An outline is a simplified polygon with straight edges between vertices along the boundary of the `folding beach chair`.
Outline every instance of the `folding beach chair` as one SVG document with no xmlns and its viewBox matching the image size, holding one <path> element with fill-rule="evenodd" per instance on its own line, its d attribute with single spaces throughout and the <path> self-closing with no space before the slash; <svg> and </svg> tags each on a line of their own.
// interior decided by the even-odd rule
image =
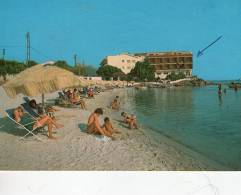
<svg viewBox="0 0 241 195">
<path fill-rule="evenodd" d="M 30 107 L 28 103 L 24 103 L 20 105 L 24 108 L 25 112 L 26 111 L 32 116 L 35 118 L 39 117 L 40 116 L 35 110 Z"/>
<path fill-rule="evenodd" d="M 22 98 L 24 99 L 23 100 L 27 103 L 31 102 L 30 101 L 30 98 L 26 96 Z"/>
<path fill-rule="evenodd" d="M 30 100 L 28 96 L 27 98 L 26 96 L 24 97 L 23 98 L 26 103 L 21 104 L 26 111 L 34 117 L 35 117 L 35 118 L 40 116 L 39 111 L 36 110 L 30 107 L 29 104 Z M 46 114 L 50 116 L 50 117 L 54 117 L 54 112 L 46 112 Z"/>
<path fill-rule="evenodd" d="M 37 131 L 41 129 L 44 129 L 44 127 L 40 127 L 35 129 L 33 129 L 33 125 L 36 121 L 36 119 L 34 117 L 27 113 L 25 115 L 23 118 L 24 118 L 24 122 L 18 122 L 14 120 L 13 115 L 13 110 L 15 109 L 7 109 L 9 110 L 5 110 L 7 117 L 16 124 L 20 127 L 26 131 L 27 131 L 25 135 L 20 138 L 21 139 L 26 138 L 26 136 L 31 135 L 32 135 L 37 139 L 41 141 L 44 141 L 35 134 L 32 132 Z"/>
<path fill-rule="evenodd" d="M 68 100 L 68 97 L 64 94 L 62 93 L 64 92 L 58 92 L 59 98 L 66 100 Z"/>
</svg>

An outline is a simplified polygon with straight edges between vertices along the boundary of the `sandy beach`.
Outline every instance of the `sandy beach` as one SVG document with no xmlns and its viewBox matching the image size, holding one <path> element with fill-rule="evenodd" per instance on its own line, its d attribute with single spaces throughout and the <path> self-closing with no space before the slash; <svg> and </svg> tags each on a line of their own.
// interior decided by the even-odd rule
<svg viewBox="0 0 241 195">
<path fill-rule="evenodd" d="M 131 170 L 129 171 L 139 170 L 145 171 L 154 170 L 213 170 L 217 169 L 194 157 L 178 149 L 178 147 L 170 143 L 166 140 L 155 141 L 143 126 L 136 130 L 131 130 L 127 128 L 120 122 L 116 120 L 112 120 L 115 128 L 122 132 L 119 134 L 115 134 L 116 140 L 103 142 L 97 139 L 93 136 L 83 132 L 85 128 L 89 114 L 96 108 L 100 107 L 104 108 L 104 116 L 112 116 L 112 111 L 107 106 L 113 97 L 117 94 L 119 95 L 122 89 L 117 89 L 105 92 L 95 96 L 95 99 L 86 99 L 87 111 L 84 111 L 78 108 L 65 108 L 57 107 L 60 111 L 56 112 L 56 117 L 58 121 L 64 124 L 64 128 L 58 129 L 55 135 L 58 139 L 56 141 L 50 140 L 44 135 L 38 134 L 44 141 L 42 142 L 38 141 L 32 137 L 29 137 L 23 141 L 19 140 L 21 130 L 16 127 L 4 114 L 3 110 L 7 108 L 13 108 L 23 103 L 23 96 L 19 95 L 14 99 L 9 99 L 4 90 L 0 86 L 0 106 L 1 110 L 0 115 L 0 170 L 124 170 Z M 57 93 L 46 94 L 46 100 L 50 101 L 57 97 Z M 41 97 L 32 97 L 40 103 Z"/>
</svg>

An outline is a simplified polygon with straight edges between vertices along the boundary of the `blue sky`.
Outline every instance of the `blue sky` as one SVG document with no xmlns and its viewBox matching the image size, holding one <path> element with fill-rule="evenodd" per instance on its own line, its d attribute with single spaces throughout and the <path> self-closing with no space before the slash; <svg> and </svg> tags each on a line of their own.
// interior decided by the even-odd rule
<svg viewBox="0 0 241 195">
<path fill-rule="evenodd" d="M 25 60 L 25 34 L 28 30 L 31 35 L 31 46 L 40 52 L 32 51 L 31 58 L 37 61 L 42 62 L 48 60 L 64 59 L 73 64 L 73 54 L 77 53 L 79 62 L 83 60 L 88 64 L 98 66 L 103 57 L 120 53 L 127 52 L 170 51 L 174 50 L 189 51 L 193 52 L 194 56 L 194 73 L 204 79 L 232 79 L 241 78 L 241 0 L 151 0 L 147 1 L 141 0 L 52 0 L 26 0 L 22 1 L 14 0 L 0 0 L 0 48 L 6 47 L 6 59 L 10 59 Z M 222 34 L 222 39 L 205 51 L 204 55 L 199 58 L 195 58 L 198 50 L 204 48 Z M 7 47 L 12 45 L 19 45 L 19 47 Z"/>
</svg>

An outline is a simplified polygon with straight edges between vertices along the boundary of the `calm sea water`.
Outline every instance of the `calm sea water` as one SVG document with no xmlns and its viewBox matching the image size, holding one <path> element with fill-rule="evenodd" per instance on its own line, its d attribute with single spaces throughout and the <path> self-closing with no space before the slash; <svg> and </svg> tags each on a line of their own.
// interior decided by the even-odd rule
<svg viewBox="0 0 241 195">
<path fill-rule="evenodd" d="M 237 92 L 228 89 L 226 94 L 219 96 L 217 92 L 217 86 L 207 86 L 209 87 L 197 88 L 182 88 L 160 89 L 140 89 L 142 90 L 131 89 L 127 90 L 124 95 L 125 109 L 131 113 L 135 113 L 141 123 L 162 134 L 165 135 L 179 143 L 184 145 L 197 152 L 233 170 L 241 170 L 241 90 Z"/>
</svg>

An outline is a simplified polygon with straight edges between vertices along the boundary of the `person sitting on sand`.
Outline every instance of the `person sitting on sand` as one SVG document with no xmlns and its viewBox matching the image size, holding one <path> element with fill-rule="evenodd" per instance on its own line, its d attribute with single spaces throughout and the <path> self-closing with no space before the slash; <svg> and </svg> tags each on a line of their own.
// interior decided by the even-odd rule
<svg viewBox="0 0 241 195">
<path fill-rule="evenodd" d="M 115 133 L 120 133 L 120 132 L 114 129 L 112 123 L 110 121 L 109 117 L 105 117 L 104 120 L 104 125 L 101 127 L 103 128 L 107 131 L 110 132 L 111 136 L 112 135 Z"/>
<path fill-rule="evenodd" d="M 73 92 L 70 97 L 70 102 L 73 104 L 78 104 L 76 105 L 80 104 L 81 108 L 86 110 L 86 105 L 84 100 L 79 98 L 81 97 L 78 95 L 78 90 L 75 88 L 73 91 Z"/>
<path fill-rule="evenodd" d="M 138 128 L 136 118 L 134 115 L 128 116 L 129 115 L 125 112 L 122 112 L 121 115 L 124 119 L 123 120 L 124 122 L 128 124 L 130 129 L 136 128 L 137 129 Z"/>
<path fill-rule="evenodd" d="M 102 108 L 97 108 L 89 117 L 87 127 L 87 132 L 91 134 L 99 134 L 109 137 L 113 139 L 112 134 L 105 129 L 106 128 L 101 127 L 99 120 L 99 116 L 102 115 L 103 115 L 103 111 Z"/>
<path fill-rule="evenodd" d="M 94 92 L 92 88 L 90 88 L 87 93 L 88 97 L 94 97 Z"/>
<path fill-rule="evenodd" d="M 57 138 L 53 137 L 52 133 L 53 127 L 60 128 L 64 126 L 60 124 L 58 124 L 52 120 L 49 116 L 45 115 L 46 116 L 42 116 L 34 123 L 32 128 L 34 129 L 45 126 L 46 124 L 48 127 L 48 134 L 49 132 L 48 138 L 51 139 L 55 139 Z M 13 113 L 13 117 L 15 121 L 19 123 L 20 122 L 23 120 L 24 112 L 23 113 L 23 108 L 20 106 L 15 109 L 14 109 Z"/>
</svg>

